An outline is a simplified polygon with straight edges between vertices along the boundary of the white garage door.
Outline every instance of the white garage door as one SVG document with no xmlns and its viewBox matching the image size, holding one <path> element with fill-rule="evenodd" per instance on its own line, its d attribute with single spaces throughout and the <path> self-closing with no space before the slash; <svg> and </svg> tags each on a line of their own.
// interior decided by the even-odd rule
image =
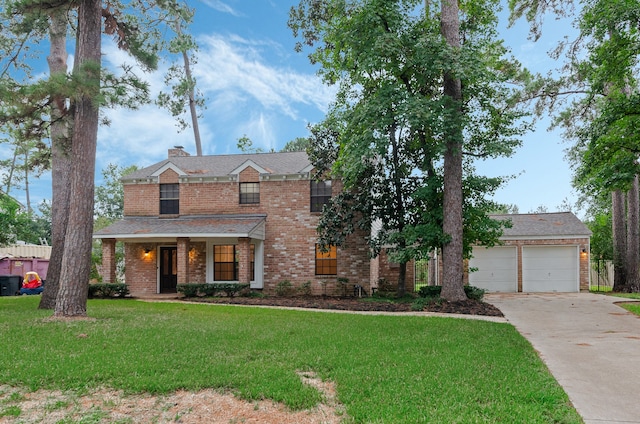
<svg viewBox="0 0 640 424">
<path fill-rule="evenodd" d="M 578 246 L 546 246 L 532 247 L 523 247 L 522 254 L 523 292 L 579 292 Z"/>
<path fill-rule="evenodd" d="M 517 292 L 517 253 L 515 247 L 494 247 L 490 248 L 480 247 L 473 247 L 473 257 L 469 263 L 469 268 L 477 268 L 477 270 L 469 273 L 469 285 L 479 287 L 491 292 Z"/>
</svg>

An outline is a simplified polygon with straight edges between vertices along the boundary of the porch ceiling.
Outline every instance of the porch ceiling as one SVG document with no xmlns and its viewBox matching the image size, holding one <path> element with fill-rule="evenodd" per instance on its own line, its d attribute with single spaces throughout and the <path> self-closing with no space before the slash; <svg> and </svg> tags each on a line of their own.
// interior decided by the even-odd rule
<svg viewBox="0 0 640 424">
<path fill-rule="evenodd" d="M 188 216 L 173 218 L 145 217 L 127 217 L 95 232 L 92 238 L 99 239 L 128 239 L 175 238 L 180 237 L 199 238 L 246 237 L 264 240 L 264 226 L 266 215 L 259 215 L 222 215 Z"/>
</svg>

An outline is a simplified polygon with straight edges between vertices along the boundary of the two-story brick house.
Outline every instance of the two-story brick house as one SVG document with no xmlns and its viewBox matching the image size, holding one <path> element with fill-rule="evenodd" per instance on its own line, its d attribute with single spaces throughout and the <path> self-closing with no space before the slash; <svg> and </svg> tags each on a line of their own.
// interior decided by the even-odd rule
<svg viewBox="0 0 640 424">
<path fill-rule="evenodd" d="M 191 156 L 181 148 L 169 149 L 169 158 L 124 177 L 124 219 L 94 233 L 94 238 L 102 239 L 104 282 L 116 282 L 115 241 L 123 241 L 125 246 L 125 279 L 133 295 L 176 292 L 176 284 L 186 283 L 225 282 L 250 283 L 252 288 L 273 292 L 279 282 L 288 280 L 298 287 L 309 280 L 314 294 L 335 294 L 341 290 L 338 278 L 348 278 L 351 284 L 360 284 L 368 290 L 370 286 L 371 263 L 365 234 L 354 234 L 343 247 L 333 247 L 327 252 L 322 252 L 317 244 L 317 226 L 323 204 L 338 190 L 338 183 L 330 181 L 315 181 L 312 176 L 313 168 L 306 153 L 299 152 L 203 156 Z"/>
</svg>

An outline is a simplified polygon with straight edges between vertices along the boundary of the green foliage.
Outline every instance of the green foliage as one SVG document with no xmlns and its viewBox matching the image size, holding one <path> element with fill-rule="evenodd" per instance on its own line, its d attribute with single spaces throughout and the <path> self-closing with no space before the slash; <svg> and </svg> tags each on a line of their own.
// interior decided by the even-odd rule
<svg viewBox="0 0 640 424">
<path fill-rule="evenodd" d="M 612 225 L 612 219 L 610 211 L 609 213 L 601 213 L 586 222 L 587 227 L 591 230 L 592 234 L 590 240 L 590 254 L 593 259 L 613 260 L 613 248 Z"/>
<path fill-rule="evenodd" d="M 124 189 L 121 179 L 131 173 L 137 170 L 137 165 L 132 165 L 127 167 L 123 167 L 113 164 L 109 164 L 102 170 L 103 182 L 95 186 L 94 217 L 94 230 L 99 230 L 108 226 L 117 220 L 122 218 L 124 213 Z M 93 240 L 92 255 L 91 280 L 100 280 L 101 278 L 96 267 L 102 262 L 102 245 L 101 240 Z M 125 268 L 124 243 L 117 241 L 115 256 L 117 275 L 124 275 Z"/>
<path fill-rule="evenodd" d="M 472 300 L 476 300 L 481 301 L 483 298 L 486 291 L 485 289 L 477 288 L 479 287 L 469 286 L 465 286 L 465 292 L 468 298 Z"/>
<path fill-rule="evenodd" d="M 326 245 L 343 245 L 348 236 L 359 229 L 368 230 L 374 222 L 380 224 L 368 242 L 374 254 L 390 245 L 394 260 L 405 263 L 447 243 L 451 239 L 442 229 L 444 177 L 442 163 L 445 145 L 454 126 L 464 137 L 462 150 L 470 155 L 464 166 L 464 241 L 467 254 L 472 243 L 494 244 L 501 233 L 502 225 L 486 218 L 488 212 L 498 207 L 488 199 L 503 182 L 501 178 L 483 178 L 475 175 L 472 163 L 475 158 L 492 158 L 510 155 L 520 143 L 519 137 L 528 127 L 521 122 L 525 113 L 515 101 L 517 92 L 511 84 L 526 77 L 519 64 L 509 58 L 506 50 L 496 36 L 496 1 L 461 2 L 461 37 L 465 41 L 460 49 L 450 49 L 441 34 L 438 15 L 418 12 L 424 3 L 420 1 L 381 1 L 303 0 L 291 11 L 289 25 L 300 40 L 296 48 L 311 47 L 310 61 L 320 66 L 319 72 L 326 82 L 338 86 L 337 100 L 324 121 L 311 128 L 309 155 L 319 177 L 339 179 L 344 183 L 344 191 L 333 196 L 322 215 L 318 226 L 320 242 Z M 464 85 L 463 104 L 452 106 L 442 91 L 443 76 L 454 71 Z M 404 287 L 401 281 L 397 292 L 403 293 Z M 468 111 L 459 117 L 457 110 Z"/>
<path fill-rule="evenodd" d="M 20 204 L 10 196 L 0 192 L 0 246 L 9 245 L 14 243 L 18 240 L 34 244 L 41 244 L 41 241 L 51 242 L 51 229 L 50 216 L 46 216 L 47 209 L 46 204 L 42 205 L 41 210 L 45 214 L 39 215 L 23 211 Z"/>
<path fill-rule="evenodd" d="M 237 139 L 237 148 L 244 153 L 265 153 L 265 150 L 262 148 L 253 146 L 253 142 L 245 133 L 243 136 Z"/>
<path fill-rule="evenodd" d="M 122 178 L 138 169 L 136 165 L 132 165 L 127 167 L 123 167 L 110 163 L 102 171 L 102 175 L 103 179 L 101 184 L 96 185 L 95 190 L 95 195 L 94 214 L 96 218 L 103 218 L 106 220 L 101 224 L 103 227 L 114 221 L 123 217 L 124 205 L 124 188 L 121 180 Z"/>
<path fill-rule="evenodd" d="M 126 297 L 129 293 L 129 289 L 127 285 L 122 283 L 95 283 L 93 284 L 89 284 L 88 289 L 88 297 L 92 299 L 122 298 Z"/>
<path fill-rule="evenodd" d="M 284 280 L 277 283 L 275 290 L 276 295 L 282 297 L 286 297 L 292 295 L 294 290 L 293 287 L 292 283 L 288 280 Z"/>
<path fill-rule="evenodd" d="M 250 284 L 226 283 L 190 283 L 186 284 L 177 284 L 177 292 L 183 294 L 186 298 L 201 297 L 205 296 L 208 297 L 222 296 L 223 294 L 228 297 L 234 297 L 249 288 Z"/>
<path fill-rule="evenodd" d="M 19 211 L 20 207 L 19 203 L 9 196 L 2 193 L 0 193 L 0 246 L 11 244 L 15 242 L 19 218 Z"/>
<path fill-rule="evenodd" d="M 109 300 L 90 300 L 88 306 L 92 320 L 60 321 L 44 319 L 52 313 L 37 309 L 37 296 L 0 297 L 0 357 L 6 359 L 0 369 L 0 381 L 33 392 L 39 389 L 84 392 L 105 388 L 132 393 L 146 392 L 160 395 L 182 390 L 189 392 L 206 389 L 230 391 L 244 400 L 275 400 L 294 410 L 312 409 L 324 399 L 318 390 L 301 382 L 298 372 L 315 372 L 321 380 L 335 383 L 338 398 L 344 406 L 344 421 L 356 423 L 445 423 L 504 422 L 577 424 L 582 422 L 568 398 L 530 344 L 511 325 L 471 320 L 410 316 L 377 316 L 178 303 L 116 302 Z"/>
<path fill-rule="evenodd" d="M 287 152 L 306 151 L 308 148 L 310 143 L 309 138 L 298 137 L 290 141 L 285 144 L 281 151 L 283 152 Z"/>
<path fill-rule="evenodd" d="M 312 285 L 311 281 L 306 281 L 297 289 L 300 295 L 305 296 L 310 296 L 312 293 L 312 289 L 311 285 Z"/>
<path fill-rule="evenodd" d="M 440 295 L 442 287 L 440 286 L 422 286 L 418 292 L 419 296 L 423 298 L 438 298 Z M 465 285 L 464 287 L 464 291 L 468 299 L 480 301 L 483 299 L 486 290 L 477 287 Z"/>
<path fill-rule="evenodd" d="M 435 298 L 440 296 L 441 288 L 441 286 L 424 286 L 419 289 L 418 293 L 420 297 L 425 298 Z"/>
<path fill-rule="evenodd" d="M 411 305 L 411 311 L 422 311 L 430 305 L 441 305 L 444 300 L 440 296 L 440 292 L 435 296 L 423 297 L 419 297 L 414 300 Z"/>
</svg>

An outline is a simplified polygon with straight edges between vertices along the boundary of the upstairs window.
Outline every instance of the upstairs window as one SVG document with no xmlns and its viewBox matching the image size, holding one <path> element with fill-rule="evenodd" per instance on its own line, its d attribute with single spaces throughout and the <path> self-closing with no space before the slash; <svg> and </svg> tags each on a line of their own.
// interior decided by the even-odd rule
<svg viewBox="0 0 640 424">
<path fill-rule="evenodd" d="M 260 190 L 259 183 L 240 183 L 240 204 L 258 204 L 260 201 Z"/>
<path fill-rule="evenodd" d="M 160 184 L 160 214 L 179 214 L 179 184 Z"/>
<path fill-rule="evenodd" d="M 331 197 L 332 191 L 331 184 L 331 180 L 323 181 L 316 181 L 312 180 L 310 184 L 310 195 L 311 212 L 322 212 L 324 205 L 328 203 Z"/>
<path fill-rule="evenodd" d="M 328 251 L 323 252 L 320 245 L 316 243 L 315 273 L 317 275 L 337 275 L 337 250 L 336 246 L 328 246 Z"/>
</svg>

